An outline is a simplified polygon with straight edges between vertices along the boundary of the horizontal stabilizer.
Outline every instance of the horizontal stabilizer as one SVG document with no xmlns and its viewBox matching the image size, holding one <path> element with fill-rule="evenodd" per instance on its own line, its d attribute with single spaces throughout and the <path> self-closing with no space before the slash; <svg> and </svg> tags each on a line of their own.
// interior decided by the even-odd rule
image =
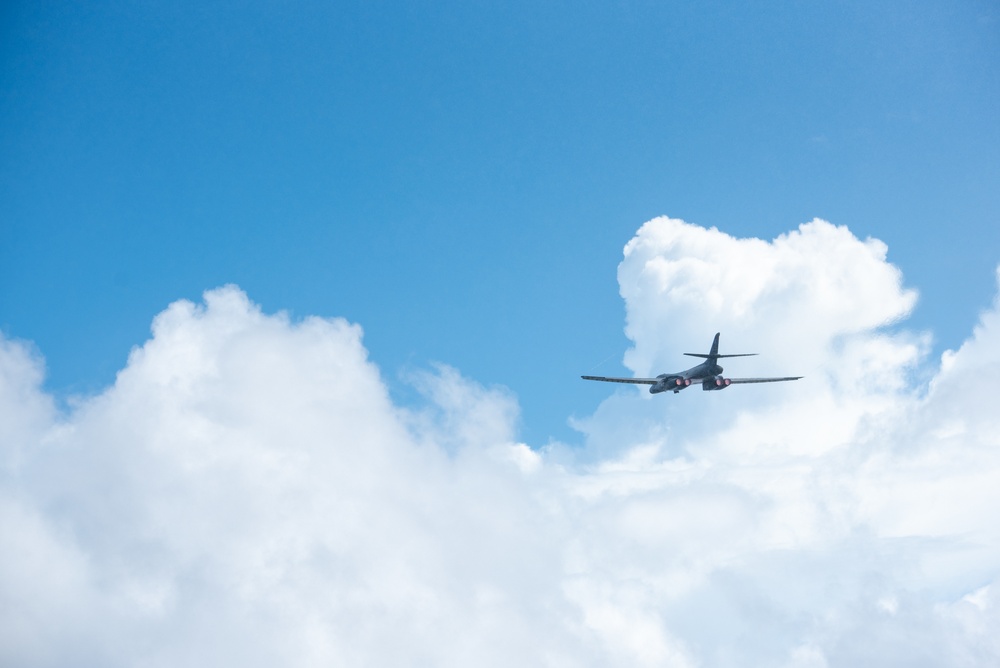
<svg viewBox="0 0 1000 668">
<path fill-rule="evenodd" d="M 714 355 L 706 354 L 682 353 L 685 355 L 699 358 L 710 359 L 715 359 L 733 357 L 752 356 L 756 356 L 756 353 L 748 354 L 718 354 Z"/>
</svg>

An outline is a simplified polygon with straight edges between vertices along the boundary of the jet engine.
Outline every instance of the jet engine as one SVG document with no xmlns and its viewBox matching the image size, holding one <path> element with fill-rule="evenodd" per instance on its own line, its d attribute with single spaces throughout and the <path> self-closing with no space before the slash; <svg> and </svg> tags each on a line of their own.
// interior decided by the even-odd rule
<svg viewBox="0 0 1000 668">
<path fill-rule="evenodd" d="M 708 391 L 712 391 L 725 389 L 730 386 L 732 380 L 720 377 L 717 377 L 713 379 L 707 379 L 702 382 L 703 390 Z"/>
<path fill-rule="evenodd" d="M 667 376 L 658 377 L 658 382 L 650 387 L 649 392 L 653 394 L 669 391 L 676 393 L 686 388 L 691 385 L 691 380 L 678 376 Z"/>
</svg>

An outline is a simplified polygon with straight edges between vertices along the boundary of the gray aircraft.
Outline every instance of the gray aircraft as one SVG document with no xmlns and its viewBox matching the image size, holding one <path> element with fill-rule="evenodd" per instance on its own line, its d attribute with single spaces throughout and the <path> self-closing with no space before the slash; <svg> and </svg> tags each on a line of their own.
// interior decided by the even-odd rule
<svg viewBox="0 0 1000 668">
<path fill-rule="evenodd" d="M 649 392 L 655 394 L 670 391 L 677 393 L 695 383 L 701 383 L 704 391 L 722 390 L 733 384 L 760 383 L 790 381 L 798 380 L 803 377 L 728 378 L 722 377 L 723 369 L 716 361 L 721 358 L 730 357 L 752 356 L 757 354 L 729 354 L 723 355 L 718 353 L 720 333 L 715 335 L 709 354 L 684 353 L 684 355 L 706 359 L 702 363 L 685 371 L 671 374 L 661 374 L 655 378 L 624 378 L 593 376 L 580 376 L 586 380 L 650 385 Z"/>
</svg>

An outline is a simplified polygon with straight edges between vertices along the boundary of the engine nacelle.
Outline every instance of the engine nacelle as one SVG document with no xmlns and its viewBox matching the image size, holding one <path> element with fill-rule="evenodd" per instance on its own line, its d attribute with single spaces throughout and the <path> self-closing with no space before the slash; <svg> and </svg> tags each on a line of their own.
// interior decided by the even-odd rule
<svg viewBox="0 0 1000 668">
<path fill-rule="evenodd" d="M 691 386 L 691 380 L 678 376 L 670 376 L 664 375 L 658 378 L 658 382 L 650 387 L 649 392 L 653 394 L 669 391 L 676 393 Z"/>
<path fill-rule="evenodd" d="M 730 386 L 732 380 L 720 377 L 717 377 L 713 379 L 707 379 L 702 382 L 703 390 L 708 391 L 712 391 L 725 389 Z"/>
</svg>

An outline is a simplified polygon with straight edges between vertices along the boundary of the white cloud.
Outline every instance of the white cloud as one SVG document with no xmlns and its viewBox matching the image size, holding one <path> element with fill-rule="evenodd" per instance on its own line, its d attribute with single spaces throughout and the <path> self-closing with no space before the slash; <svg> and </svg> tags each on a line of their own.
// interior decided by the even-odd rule
<svg viewBox="0 0 1000 668">
<path fill-rule="evenodd" d="M 928 387 L 912 382 L 929 349 L 927 335 L 879 329 L 906 316 L 915 301 L 878 240 L 859 241 L 847 229 L 816 220 L 771 242 L 737 238 L 672 219 L 649 221 L 628 244 L 619 274 L 633 344 L 625 363 L 642 375 L 683 365 L 677 351 L 703 352 L 715 331 L 722 331 L 723 352 L 760 352 L 762 357 L 731 360 L 733 375 L 805 373 L 797 384 L 655 396 L 620 388 L 581 426 L 586 446 L 536 451 L 517 441 L 517 401 L 506 389 L 483 387 L 444 365 L 408 379 L 427 397 L 424 409 L 396 407 L 362 343 L 360 328 L 343 321 L 264 314 L 233 286 L 207 292 L 203 306 L 177 301 L 155 319 L 152 338 L 134 351 L 114 386 L 60 416 L 41 387 L 42 362 L 25 344 L 0 338 L 0 660 L 3 665 L 400 665 L 689 666 L 991 665 L 1000 661 L 998 571 L 1000 560 L 1000 418 L 992 404 L 1000 393 L 1000 304 L 992 306 L 966 345 L 946 355 Z"/>
<path fill-rule="evenodd" d="M 670 218 L 659 218 L 646 223 L 625 247 L 625 258 L 619 268 L 619 282 L 627 310 L 627 334 L 636 344 L 626 357 L 627 366 L 640 373 L 677 363 L 676 351 L 683 346 L 698 346 L 693 352 L 703 352 L 713 332 L 721 329 L 729 335 L 729 342 L 781 351 L 794 360 L 814 364 L 823 360 L 830 347 L 843 338 L 901 318 L 911 310 L 917 298 L 913 291 L 901 289 L 901 273 L 886 261 L 887 246 L 878 240 L 859 241 L 844 227 L 837 227 L 817 219 L 769 243 L 756 239 L 736 239 L 713 228 L 708 230 Z"/>
</svg>

